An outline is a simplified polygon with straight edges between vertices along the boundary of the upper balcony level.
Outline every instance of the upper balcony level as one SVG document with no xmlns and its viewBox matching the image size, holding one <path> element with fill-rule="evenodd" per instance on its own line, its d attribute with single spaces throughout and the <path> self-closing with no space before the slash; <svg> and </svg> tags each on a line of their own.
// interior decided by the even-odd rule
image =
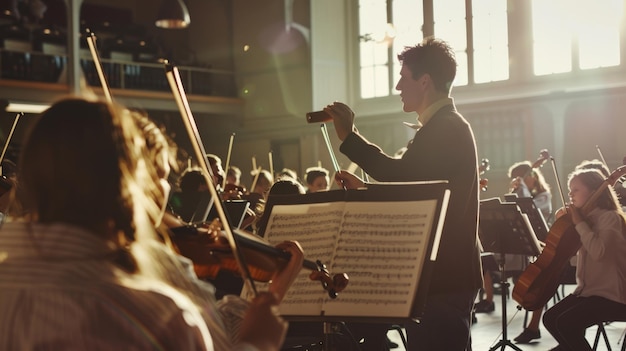
<svg viewBox="0 0 626 351">
<path fill-rule="evenodd" d="M 0 26 L 0 99 L 12 102 L 38 104 L 48 104 L 75 91 L 90 90 L 102 96 L 102 86 L 91 54 L 87 47 L 85 38 L 81 34 L 78 58 L 75 64 L 79 66 L 79 89 L 74 89 L 68 79 L 68 70 L 72 69 L 68 55 L 66 35 L 62 31 L 46 28 L 38 28 L 31 30 L 16 25 Z M 129 35 L 124 37 L 103 35 L 97 39 L 99 51 L 104 54 L 100 58 L 105 76 L 115 101 L 130 107 L 151 110 L 174 111 L 177 107 L 166 79 L 164 66 L 153 48 L 142 39 L 136 39 Z M 194 112 L 218 115 L 241 115 L 243 110 L 243 100 L 237 97 L 237 91 L 234 72 L 210 67 L 185 66 L 177 65 L 191 107 Z"/>
</svg>

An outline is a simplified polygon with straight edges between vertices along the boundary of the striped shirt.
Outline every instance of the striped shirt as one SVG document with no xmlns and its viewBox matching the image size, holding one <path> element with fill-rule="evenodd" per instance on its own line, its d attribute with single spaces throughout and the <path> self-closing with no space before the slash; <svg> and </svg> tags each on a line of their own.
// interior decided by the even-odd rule
<svg viewBox="0 0 626 351">
<path fill-rule="evenodd" d="M 126 273 L 111 262 L 110 255 L 111 249 L 99 238 L 82 229 L 61 224 L 45 225 L 29 223 L 5 223 L 0 230 L 0 350 L 213 350 L 213 342 L 205 321 L 189 300 L 168 285 Z"/>
</svg>

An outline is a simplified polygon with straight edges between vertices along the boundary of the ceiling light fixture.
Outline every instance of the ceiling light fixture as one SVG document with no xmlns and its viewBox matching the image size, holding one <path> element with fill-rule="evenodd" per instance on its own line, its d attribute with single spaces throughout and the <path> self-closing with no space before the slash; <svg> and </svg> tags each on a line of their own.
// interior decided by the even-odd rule
<svg viewBox="0 0 626 351">
<path fill-rule="evenodd" d="M 188 27 L 190 23 L 190 16 L 186 6 L 182 0 L 164 0 L 159 10 L 157 20 L 155 21 L 155 25 L 160 28 L 169 29 L 180 29 Z"/>
</svg>

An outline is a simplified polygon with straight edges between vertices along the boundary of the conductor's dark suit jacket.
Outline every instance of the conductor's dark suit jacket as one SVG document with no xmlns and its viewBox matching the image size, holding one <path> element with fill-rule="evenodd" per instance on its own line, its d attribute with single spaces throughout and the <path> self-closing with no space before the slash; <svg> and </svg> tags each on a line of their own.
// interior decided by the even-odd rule
<svg viewBox="0 0 626 351">
<path fill-rule="evenodd" d="M 469 123 L 458 113 L 453 105 L 447 105 L 438 110 L 426 124 L 418 130 L 401 159 L 396 159 L 387 155 L 378 147 L 356 133 L 349 134 L 340 147 L 340 151 L 361 167 L 368 175 L 381 182 L 437 180 L 448 180 L 451 194 L 438 254 L 429 285 L 428 295 L 433 294 L 476 291 L 482 286 L 482 272 L 477 232 L 479 199 L 477 190 L 479 186 L 475 140 Z"/>
</svg>

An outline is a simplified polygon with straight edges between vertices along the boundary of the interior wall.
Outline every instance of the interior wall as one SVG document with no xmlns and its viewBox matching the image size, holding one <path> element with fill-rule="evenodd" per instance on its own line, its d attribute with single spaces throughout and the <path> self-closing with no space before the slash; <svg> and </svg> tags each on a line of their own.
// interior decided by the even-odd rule
<svg viewBox="0 0 626 351">
<path fill-rule="evenodd" d="M 240 97 L 244 98 L 246 106 L 243 116 L 224 118 L 212 115 L 196 115 L 207 152 L 216 153 L 226 161 L 230 134 L 236 134 L 231 161 L 247 175 L 252 168 L 251 158 L 255 156 L 259 165 L 269 169 L 268 154 L 277 144 L 285 148 L 284 159 L 275 160 L 274 164 L 294 169 L 301 175 L 306 168 L 321 163 L 325 168 L 332 169 L 329 155 L 318 125 L 306 125 L 304 116 L 313 106 L 313 95 L 328 100 L 335 96 L 339 99 L 352 96 L 348 69 L 352 64 L 346 45 L 342 46 L 345 51 L 329 56 L 337 48 L 336 43 L 349 42 L 350 34 L 345 23 L 338 19 L 320 25 L 323 12 L 308 0 L 293 0 L 292 20 L 296 23 L 311 30 L 312 44 L 308 43 L 301 31 L 285 28 L 285 0 L 248 1 L 244 0 L 186 0 L 192 15 L 192 27 L 181 31 L 162 31 L 161 38 L 180 46 L 179 56 L 184 57 L 190 48 L 195 48 L 194 58 L 217 68 L 231 68 L 236 71 Z M 472 124 L 476 136 L 479 158 L 489 158 L 491 169 L 485 175 L 489 180 L 489 188 L 484 197 L 499 196 L 508 188 L 507 169 L 512 163 L 523 160 L 535 161 L 541 149 L 547 149 L 554 158 L 560 180 L 564 182 L 572 168 L 584 159 L 599 158 L 596 145 L 600 148 L 611 170 L 621 165 L 626 152 L 625 123 L 622 113 L 626 108 L 626 89 L 612 81 L 606 87 L 588 91 L 578 90 L 538 93 L 531 97 L 523 97 L 497 101 L 479 87 L 466 93 L 453 91 L 459 110 Z M 412 137 L 412 132 L 400 122 L 414 120 L 415 115 L 402 113 L 399 97 L 391 97 L 370 102 L 354 101 L 358 128 L 367 138 L 381 146 L 386 153 L 392 154 Z M 156 31 L 152 24 L 156 15 L 157 2 L 146 0 L 84 0 L 88 3 L 96 3 L 132 9 L 136 20 Z M 331 123 L 328 128 L 334 152 L 342 169 L 350 167 L 350 161 L 339 152 L 339 143 Z M 556 178 L 549 163 L 542 169 L 552 187 L 556 187 Z M 13 117 L 7 113 L 0 126 L 5 136 Z M 331 41 L 333 50 L 324 51 L 323 39 Z M 318 33 L 336 33 L 336 38 L 325 36 L 315 38 Z M 314 69 L 319 63 L 328 65 L 322 71 Z M 348 9 L 335 3 L 336 10 L 344 12 Z M 329 92 L 330 85 L 337 91 Z M 173 122 L 179 118 L 169 116 Z"/>
</svg>

